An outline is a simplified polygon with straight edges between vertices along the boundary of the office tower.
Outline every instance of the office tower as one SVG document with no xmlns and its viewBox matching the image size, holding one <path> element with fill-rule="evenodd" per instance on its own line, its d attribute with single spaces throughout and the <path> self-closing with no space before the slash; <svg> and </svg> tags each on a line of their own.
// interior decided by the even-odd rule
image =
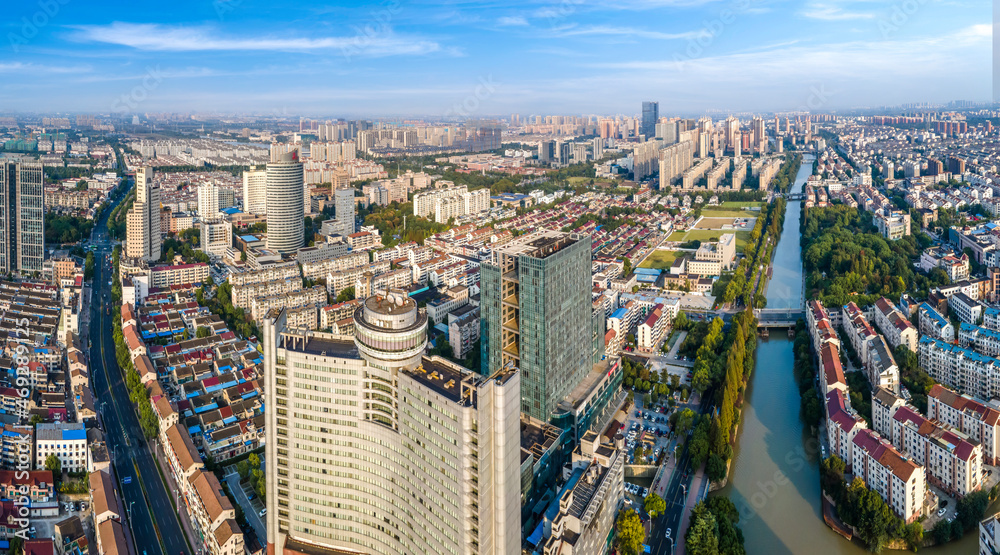
<svg viewBox="0 0 1000 555">
<path fill-rule="evenodd" d="M 44 174 L 42 164 L 22 162 L 4 162 L 0 169 L 0 194 L 4 200 L 0 204 L 0 272 L 29 275 L 42 270 L 45 252 L 44 235 Z"/>
<path fill-rule="evenodd" d="M 560 165 L 568 165 L 570 161 L 571 148 L 569 143 L 564 141 L 556 141 L 556 156 Z"/>
<path fill-rule="evenodd" d="M 160 191 L 159 186 L 153 184 L 153 171 L 151 167 L 143 167 L 136 170 L 135 181 L 135 200 L 126 217 L 127 226 L 126 231 L 126 256 L 151 261 L 159 260 L 161 252 Z"/>
<path fill-rule="evenodd" d="M 642 104 L 642 111 L 641 128 L 640 133 L 645 136 L 646 140 L 651 139 L 655 136 L 655 125 L 659 119 L 658 110 L 658 102 L 648 101 L 644 101 Z"/>
<path fill-rule="evenodd" d="M 369 297 L 354 312 L 356 335 L 352 337 L 290 329 L 284 312 L 264 322 L 264 341 L 267 415 L 266 430 L 267 552 L 275 555 L 373 553 L 388 555 L 472 554 L 511 555 L 520 554 L 520 372 L 511 366 L 484 377 L 439 357 L 425 357 L 427 315 L 403 291 L 390 291 L 388 296 Z"/>
<path fill-rule="evenodd" d="M 266 214 L 266 200 L 267 172 L 265 167 L 257 166 L 251 166 L 249 169 L 243 172 L 243 208 L 244 212 L 257 215 L 261 215 Z"/>
<path fill-rule="evenodd" d="M 596 161 L 601 159 L 604 155 L 604 139 L 597 137 L 592 140 L 593 148 L 593 159 Z"/>
<path fill-rule="evenodd" d="M 355 232 L 355 210 L 356 206 L 355 195 L 355 191 L 352 187 L 334 190 L 335 219 L 336 219 L 335 233 L 345 237 Z"/>
<path fill-rule="evenodd" d="M 232 225 L 228 220 L 218 219 L 208 219 L 201 221 L 199 225 L 200 229 L 201 250 L 206 253 L 214 256 L 223 257 L 232 246 Z"/>
<path fill-rule="evenodd" d="M 304 169 L 295 152 L 282 154 L 277 162 L 267 164 L 266 204 L 267 220 L 267 248 L 283 253 L 292 253 L 304 245 Z"/>
<path fill-rule="evenodd" d="M 207 183 L 199 186 L 197 191 L 198 197 L 198 214 L 201 219 L 212 219 L 218 216 L 220 209 L 219 187 L 213 183 Z"/>
<path fill-rule="evenodd" d="M 556 157 L 556 142 L 552 140 L 543 140 L 539 143 L 537 159 L 541 162 L 547 162 L 551 163 Z"/>
<path fill-rule="evenodd" d="M 522 370 L 521 411 L 541 420 L 548 421 L 557 405 L 592 369 L 593 359 L 591 284 L 591 240 L 589 236 L 551 231 L 541 231 L 518 239 L 493 250 L 490 259 L 481 264 L 481 309 L 482 367 L 485 374 L 512 364 Z"/>
</svg>

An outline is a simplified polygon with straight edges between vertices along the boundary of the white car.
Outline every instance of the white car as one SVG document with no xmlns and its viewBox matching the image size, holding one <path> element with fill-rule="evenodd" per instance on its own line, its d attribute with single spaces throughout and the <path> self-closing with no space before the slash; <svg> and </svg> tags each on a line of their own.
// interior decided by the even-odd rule
<svg viewBox="0 0 1000 555">
<path fill-rule="evenodd" d="M 665 537 L 668 538 L 672 537 L 671 536 L 672 530 L 671 528 L 667 528 L 665 533 Z"/>
<path fill-rule="evenodd" d="M 946 513 L 947 509 L 946 508 L 942 508 L 937 512 L 937 516 L 939 517 L 942 516 Z"/>
<path fill-rule="evenodd" d="M 267 508 L 265 507 L 258 513 L 260 518 L 265 516 L 267 512 Z"/>
</svg>

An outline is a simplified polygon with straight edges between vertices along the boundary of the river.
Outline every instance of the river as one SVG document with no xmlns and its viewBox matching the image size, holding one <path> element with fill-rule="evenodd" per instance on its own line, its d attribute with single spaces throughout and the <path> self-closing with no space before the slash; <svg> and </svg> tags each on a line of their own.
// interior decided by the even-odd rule
<svg viewBox="0 0 1000 555">
<path fill-rule="evenodd" d="M 800 399 L 792 371 L 793 357 L 792 343 L 783 332 L 776 332 L 767 340 L 759 340 L 756 365 L 749 384 L 729 484 L 716 494 L 728 496 L 740 511 L 746 550 L 749 555 L 770 554 L 839 554 L 862 555 L 868 553 L 860 543 L 848 541 L 828 528 L 822 520 L 819 478 L 820 452 L 800 416 Z M 790 201 L 787 206 L 784 228 L 775 253 L 773 276 L 767 292 L 767 308 L 795 308 L 802 304 L 802 268 L 799 226 L 801 209 L 801 201 Z M 977 532 L 969 532 L 960 541 L 921 551 L 935 555 L 973 554 L 978 552 Z M 803 161 L 791 191 L 800 192 L 812 170 L 812 158 L 807 156 Z"/>
</svg>

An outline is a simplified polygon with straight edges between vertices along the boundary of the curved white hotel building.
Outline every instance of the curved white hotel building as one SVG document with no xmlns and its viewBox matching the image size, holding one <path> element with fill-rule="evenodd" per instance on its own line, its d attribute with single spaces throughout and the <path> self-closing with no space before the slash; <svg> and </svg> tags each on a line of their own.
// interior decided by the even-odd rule
<svg viewBox="0 0 1000 555">
<path fill-rule="evenodd" d="M 278 162 L 267 163 L 266 190 L 267 235 L 267 248 L 283 253 L 292 253 L 304 246 L 304 172 L 303 165 L 298 159 L 296 151 L 280 155 Z"/>
<path fill-rule="evenodd" d="M 387 296 L 368 297 L 355 312 L 356 337 L 342 336 L 288 328 L 284 312 L 264 324 L 267 425 L 267 501 L 268 553 L 291 555 L 374 554 L 388 555 L 447 554 L 516 554 L 520 552 L 520 373 L 512 367 L 485 377 L 438 357 L 425 357 L 427 315 L 403 292 L 392 292 Z"/>
</svg>

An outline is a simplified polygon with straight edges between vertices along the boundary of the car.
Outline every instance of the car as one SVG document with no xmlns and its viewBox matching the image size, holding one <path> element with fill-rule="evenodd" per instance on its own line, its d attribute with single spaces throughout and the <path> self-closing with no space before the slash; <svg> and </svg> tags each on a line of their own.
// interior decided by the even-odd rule
<svg viewBox="0 0 1000 555">
<path fill-rule="evenodd" d="M 626 505 L 631 506 L 632 504 L 632 500 L 629 498 L 625 498 L 625 503 Z"/>
<path fill-rule="evenodd" d="M 672 529 L 671 528 L 667 528 L 665 532 L 665 536 L 666 538 L 670 538 L 672 533 Z"/>
<path fill-rule="evenodd" d="M 252 500 L 255 498 L 255 494 L 251 492 L 251 493 L 248 494 L 247 498 L 248 500 Z"/>
<path fill-rule="evenodd" d="M 937 512 L 937 516 L 939 517 L 944 515 L 945 514 L 947 510 L 946 508 L 942 508 Z"/>
<path fill-rule="evenodd" d="M 643 488 L 643 497 L 645 497 L 649 495 L 649 491 L 648 488 Z"/>
<path fill-rule="evenodd" d="M 267 511 L 267 509 L 265 506 L 258 514 L 258 516 L 262 518 L 266 515 Z"/>
</svg>

